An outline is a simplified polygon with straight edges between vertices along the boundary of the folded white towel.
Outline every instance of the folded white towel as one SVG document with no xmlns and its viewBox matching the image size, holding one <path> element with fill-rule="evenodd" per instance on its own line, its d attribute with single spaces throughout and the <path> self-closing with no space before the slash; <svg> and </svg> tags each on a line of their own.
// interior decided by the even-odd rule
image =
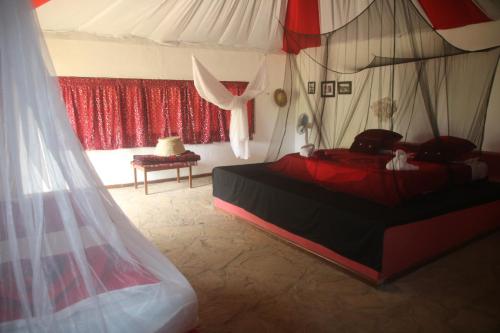
<svg viewBox="0 0 500 333">
<path fill-rule="evenodd" d="M 408 156 L 405 151 L 399 149 L 395 151 L 395 157 L 390 161 L 386 164 L 386 169 L 389 170 L 394 170 L 398 171 L 405 170 L 418 170 L 419 168 L 418 166 L 410 164 L 407 161 Z"/>
<path fill-rule="evenodd" d="M 300 149 L 300 155 L 304 157 L 308 157 L 312 156 L 312 155 L 314 151 L 314 144 L 309 144 L 302 146 Z"/>
</svg>

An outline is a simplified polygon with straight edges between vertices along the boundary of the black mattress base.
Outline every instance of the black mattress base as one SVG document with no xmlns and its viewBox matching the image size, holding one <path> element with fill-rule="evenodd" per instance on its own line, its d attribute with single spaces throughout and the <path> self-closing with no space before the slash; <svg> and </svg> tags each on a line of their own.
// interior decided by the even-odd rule
<svg viewBox="0 0 500 333">
<path fill-rule="evenodd" d="M 500 184 L 483 181 L 470 184 L 427 195 L 404 203 L 396 207 L 388 207 L 346 194 L 330 191 L 313 184 L 309 184 L 275 174 L 267 169 L 265 164 L 246 165 L 215 168 L 213 172 L 213 196 L 236 206 L 282 229 L 318 244 L 344 257 L 377 271 L 382 271 L 384 244 L 384 235 L 387 229 L 425 220 L 493 202 L 500 200 Z M 496 218 L 500 219 L 500 213 Z"/>
</svg>

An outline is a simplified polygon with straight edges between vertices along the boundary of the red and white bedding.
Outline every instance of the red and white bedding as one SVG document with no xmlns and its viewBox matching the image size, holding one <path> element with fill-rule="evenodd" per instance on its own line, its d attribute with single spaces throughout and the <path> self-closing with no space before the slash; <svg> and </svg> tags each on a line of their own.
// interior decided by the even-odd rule
<svg viewBox="0 0 500 333">
<path fill-rule="evenodd" d="M 325 150 L 321 157 L 304 158 L 297 154 L 290 154 L 275 162 L 271 163 L 268 167 L 272 170 L 283 175 L 306 182 L 315 183 L 331 190 L 350 194 L 389 206 L 394 206 L 405 200 L 427 193 L 437 191 L 451 184 L 455 185 L 470 182 L 472 178 L 471 166 L 465 163 L 435 163 L 422 161 L 408 160 L 412 164 L 418 166 L 418 170 L 410 171 L 394 171 L 386 169 L 386 165 L 392 158 L 392 154 L 371 154 L 356 152 L 344 149 Z"/>
</svg>

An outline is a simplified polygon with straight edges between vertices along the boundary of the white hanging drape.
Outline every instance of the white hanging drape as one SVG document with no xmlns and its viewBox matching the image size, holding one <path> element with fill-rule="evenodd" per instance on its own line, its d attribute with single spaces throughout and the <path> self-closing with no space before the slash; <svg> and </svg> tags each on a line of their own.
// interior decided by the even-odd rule
<svg viewBox="0 0 500 333">
<path fill-rule="evenodd" d="M 194 290 L 177 268 L 134 227 L 103 185 L 82 148 L 70 125 L 47 49 L 30 0 L 0 0 L 0 264 L 0 333 L 62 333 L 91 332 L 95 333 L 152 332 L 186 333 L 197 324 L 197 300 Z"/>
<path fill-rule="evenodd" d="M 267 81 L 267 76 L 265 68 L 265 61 L 262 62 L 258 71 L 254 78 L 248 85 L 244 93 L 240 96 L 234 96 L 204 67 L 193 55 L 192 59 L 193 67 L 193 77 L 195 86 L 200 96 L 207 101 L 214 104 L 223 109 L 231 110 L 230 133 L 229 132 L 231 147 L 236 157 L 244 159 L 249 159 L 249 151 L 248 144 L 249 138 L 247 109 L 246 105 L 248 101 L 254 98 L 265 90 Z"/>
</svg>

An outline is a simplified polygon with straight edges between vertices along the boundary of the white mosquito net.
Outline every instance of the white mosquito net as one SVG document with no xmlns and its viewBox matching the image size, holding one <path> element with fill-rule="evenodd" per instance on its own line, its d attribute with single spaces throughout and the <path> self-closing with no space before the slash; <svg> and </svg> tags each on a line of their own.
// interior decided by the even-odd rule
<svg viewBox="0 0 500 333">
<path fill-rule="evenodd" d="M 197 300 L 193 289 L 178 270 L 136 230 L 105 189 L 83 151 L 70 126 L 36 17 L 29 0 L 0 0 L 0 156 L 0 332 L 187 332 L 197 321 Z"/>
<path fill-rule="evenodd" d="M 312 124 L 308 142 L 314 143 L 317 148 L 349 148 L 357 134 L 367 129 L 383 129 L 392 130 L 403 135 L 403 141 L 419 143 L 441 136 L 454 136 L 469 140 L 481 149 L 491 88 L 500 52 L 499 48 L 470 52 L 456 48 L 441 37 L 420 14 L 411 1 L 401 0 L 374 0 L 359 16 L 332 32 L 319 35 L 305 35 L 285 30 L 284 35 L 292 49 L 300 49 L 301 43 L 314 46 L 301 50 L 297 55 L 289 54 L 286 65 L 284 87 L 291 102 L 280 110 L 266 160 L 274 161 L 289 153 L 296 152 L 305 141 L 302 135 L 297 135 L 296 126 L 299 115 L 303 113 L 307 114 Z M 330 82 L 331 92 L 329 97 L 321 97 L 321 82 Z M 380 115 L 376 106 L 384 103 L 388 106 L 386 114 Z M 308 82 L 316 82 L 315 93 L 310 93 Z"/>
</svg>

